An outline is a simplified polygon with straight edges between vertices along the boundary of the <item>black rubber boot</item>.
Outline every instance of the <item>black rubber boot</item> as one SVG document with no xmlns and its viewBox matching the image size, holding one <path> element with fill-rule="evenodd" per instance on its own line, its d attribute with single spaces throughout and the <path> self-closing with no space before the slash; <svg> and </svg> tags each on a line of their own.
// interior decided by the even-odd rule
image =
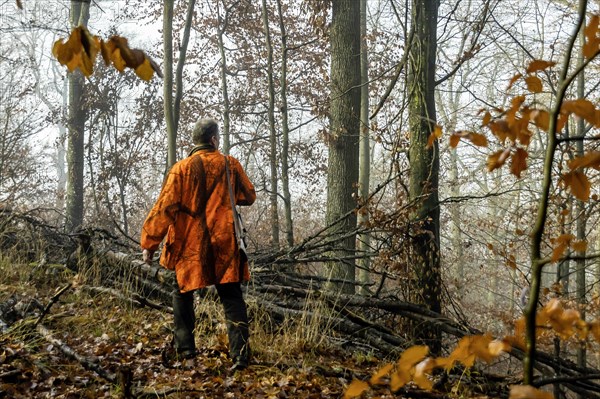
<svg viewBox="0 0 600 399">
<path fill-rule="evenodd" d="M 179 290 L 175 290 L 172 295 L 172 299 L 174 320 L 174 347 L 177 353 L 186 358 L 192 358 L 196 351 L 194 336 L 195 318 L 193 296 L 193 292 L 180 293 Z"/>
<path fill-rule="evenodd" d="M 226 284 L 215 285 L 224 309 L 227 323 L 230 356 L 234 364 L 232 369 L 239 370 L 246 368 L 249 364 L 251 355 L 249 341 L 249 326 L 247 312 L 247 308 L 243 298 L 240 283 L 230 283 Z"/>
</svg>

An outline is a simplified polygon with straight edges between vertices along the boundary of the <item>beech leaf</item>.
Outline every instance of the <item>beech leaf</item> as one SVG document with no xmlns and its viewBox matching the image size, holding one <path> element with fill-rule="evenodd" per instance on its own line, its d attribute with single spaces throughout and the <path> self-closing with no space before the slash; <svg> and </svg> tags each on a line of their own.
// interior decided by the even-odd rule
<svg viewBox="0 0 600 399">
<path fill-rule="evenodd" d="M 556 63 L 551 61 L 539 60 L 533 60 L 528 66 L 526 70 L 527 73 L 529 74 L 540 71 L 544 70 L 555 65 L 556 65 Z"/>
<path fill-rule="evenodd" d="M 525 79 L 526 84 L 529 91 L 533 93 L 539 93 L 543 91 L 543 87 L 541 79 L 539 77 L 532 75 L 528 75 Z"/>
<path fill-rule="evenodd" d="M 359 396 L 365 391 L 369 388 L 369 384 L 366 382 L 358 380 L 353 380 L 349 386 L 344 394 L 344 399 L 350 399 Z"/>
<path fill-rule="evenodd" d="M 510 89 L 518 79 L 519 79 L 524 75 L 520 74 L 517 74 L 513 76 L 509 82 L 509 84 L 507 88 L 507 90 L 511 90 Z"/>
<path fill-rule="evenodd" d="M 569 188 L 575 197 L 582 201 L 588 201 L 590 194 L 590 184 L 588 179 L 584 172 L 580 170 L 576 170 L 562 175 L 561 180 L 564 182 L 565 186 Z"/>
<path fill-rule="evenodd" d="M 371 384 L 375 385 L 380 383 L 382 378 L 388 375 L 393 367 L 393 364 L 387 364 L 380 369 L 371 377 L 370 382 Z"/>
<path fill-rule="evenodd" d="M 521 172 L 527 169 L 527 163 L 526 161 L 528 156 L 528 152 L 521 148 L 517 148 L 511 159 L 511 166 L 510 170 L 512 174 L 518 178 L 521 178 Z"/>
<path fill-rule="evenodd" d="M 510 149 L 508 147 L 507 149 L 498 151 L 492 154 L 488 158 L 487 163 L 488 171 L 490 172 L 503 166 L 510 153 Z"/>
<path fill-rule="evenodd" d="M 460 137 L 458 134 L 454 133 L 450 136 L 449 141 L 450 148 L 451 147 L 455 149 L 460 141 Z"/>
<path fill-rule="evenodd" d="M 467 135 L 467 139 L 469 139 L 474 145 L 482 147 L 486 147 L 488 146 L 488 142 L 486 137 L 482 134 L 471 132 Z"/>
<path fill-rule="evenodd" d="M 572 113 L 583 119 L 589 123 L 595 125 L 597 121 L 596 118 L 596 109 L 594 105 L 590 100 L 584 99 L 578 99 L 576 100 L 564 101 L 561 107 L 561 113 L 564 112 L 568 114 Z"/>
<path fill-rule="evenodd" d="M 528 385 L 512 385 L 510 389 L 509 399 L 555 399 L 552 393 L 544 391 L 537 389 L 532 386 Z"/>
<path fill-rule="evenodd" d="M 531 118 L 534 122 L 537 127 L 544 131 L 548 132 L 549 126 L 549 122 L 550 120 L 548 111 L 542 110 L 537 109 L 532 111 L 530 116 Z"/>
<path fill-rule="evenodd" d="M 582 53 L 586 59 L 589 59 L 596 55 L 600 50 L 600 38 L 598 37 L 600 22 L 600 17 L 597 15 L 593 15 L 590 19 L 584 30 L 585 41 L 582 49 Z"/>
<path fill-rule="evenodd" d="M 600 151 L 592 151 L 587 153 L 582 156 L 574 158 L 568 162 L 568 166 L 570 170 L 574 170 L 580 168 L 586 168 L 590 167 L 598 169 L 600 166 Z"/>
</svg>

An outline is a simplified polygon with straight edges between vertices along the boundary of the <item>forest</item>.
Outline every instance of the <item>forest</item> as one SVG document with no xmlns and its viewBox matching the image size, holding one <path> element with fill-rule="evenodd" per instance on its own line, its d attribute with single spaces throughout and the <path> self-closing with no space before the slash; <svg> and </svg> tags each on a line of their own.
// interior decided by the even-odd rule
<svg viewBox="0 0 600 399">
<path fill-rule="evenodd" d="M 0 0 L 0 398 L 419 398 L 600 399 L 600 211 L 596 211 L 600 193 L 600 3 L 583 0 Z M 195 292 L 197 358 L 171 360 L 174 273 L 158 264 L 142 262 L 141 229 L 171 167 L 191 153 L 193 125 L 201 118 L 215 118 L 220 128 L 220 151 L 238 159 L 256 190 L 256 203 L 239 208 L 246 228 L 251 279 L 242 285 L 249 312 L 252 360 L 247 370 L 231 371 L 225 318 L 214 286 Z"/>
</svg>

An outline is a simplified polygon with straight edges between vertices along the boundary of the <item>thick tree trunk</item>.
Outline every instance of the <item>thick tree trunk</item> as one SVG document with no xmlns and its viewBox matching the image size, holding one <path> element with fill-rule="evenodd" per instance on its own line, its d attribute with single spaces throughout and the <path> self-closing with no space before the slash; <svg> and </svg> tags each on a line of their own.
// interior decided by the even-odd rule
<svg viewBox="0 0 600 399">
<path fill-rule="evenodd" d="M 262 13 L 263 25 L 267 55 L 267 78 L 268 106 L 267 110 L 269 131 L 269 136 L 270 152 L 269 156 L 270 170 L 270 190 L 269 194 L 270 202 L 271 246 L 275 249 L 279 249 L 279 225 L 278 202 L 278 172 L 277 149 L 277 136 L 275 124 L 275 105 L 275 91 L 273 75 L 273 51 L 270 32 L 268 12 L 266 0 L 262 0 Z"/>
<path fill-rule="evenodd" d="M 439 0 L 413 0 L 412 23 L 415 30 L 415 36 L 410 48 L 410 56 L 408 90 L 409 97 L 410 150 L 409 148 L 410 170 L 409 196 L 415 207 L 412 218 L 416 230 L 413 242 L 413 285 L 414 289 L 412 301 L 426 306 L 437 313 L 441 311 L 440 241 L 439 230 L 438 176 L 439 170 L 439 149 L 436 141 L 431 148 L 427 148 L 427 142 L 436 122 L 436 113 L 434 97 L 437 36 L 436 31 Z M 433 353 L 439 353 L 441 346 L 439 330 L 432 328 L 420 328 L 415 328 L 416 339 L 429 345 Z"/>
<path fill-rule="evenodd" d="M 84 75 L 77 69 L 69 75 L 69 100 L 68 123 L 67 152 L 67 172 L 66 213 L 65 227 L 66 231 L 73 231 L 82 225 L 84 210 L 84 139 L 85 123 L 87 114 L 84 103 Z M 75 27 L 80 25 L 87 26 L 89 18 L 89 2 L 73 1 L 71 3 L 71 26 Z"/>
<path fill-rule="evenodd" d="M 326 223 L 332 225 L 343 217 L 341 222 L 335 224 L 335 229 L 340 236 L 348 235 L 342 242 L 343 248 L 331 254 L 333 258 L 342 257 L 354 252 L 356 245 L 354 234 L 345 234 L 356 228 L 356 214 L 350 211 L 356 206 L 358 174 L 358 160 L 360 128 L 360 30 L 356 28 L 360 25 L 360 2 L 355 0 L 333 0 L 332 21 L 330 34 L 331 46 L 331 123 L 328 141 L 329 156 L 328 161 L 327 196 Z M 327 274 L 333 278 L 344 279 L 348 283 L 332 283 L 330 288 L 348 293 L 354 293 L 355 271 L 355 261 L 340 261 L 327 262 Z"/>
</svg>

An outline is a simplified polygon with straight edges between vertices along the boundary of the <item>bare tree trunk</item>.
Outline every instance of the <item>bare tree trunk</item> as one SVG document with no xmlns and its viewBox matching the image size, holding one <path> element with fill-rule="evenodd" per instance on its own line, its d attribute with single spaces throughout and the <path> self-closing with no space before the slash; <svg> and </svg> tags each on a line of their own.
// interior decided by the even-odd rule
<svg viewBox="0 0 600 399">
<path fill-rule="evenodd" d="M 176 163 L 176 146 L 177 134 L 173 109 L 173 54 L 172 39 L 173 31 L 172 27 L 173 19 L 174 0 L 165 0 L 163 8 L 163 45 L 164 53 L 163 104 L 167 136 L 168 151 L 167 156 L 167 171 Z"/>
<path fill-rule="evenodd" d="M 269 135 L 270 153 L 269 157 L 270 165 L 270 189 L 269 196 L 270 200 L 271 230 L 271 246 L 275 249 L 279 249 L 279 226 L 278 203 L 278 174 L 277 151 L 277 134 L 276 134 L 274 109 L 275 99 L 275 92 L 273 74 L 273 51 L 270 32 L 268 12 L 266 0 L 262 0 L 262 15 L 267 53 L 267 74 L 268 106 L 267 110 L 269 130 Z"/>
<path fill-rule="evenodd" d="M 585 261 L 586 250 L 576 252 L 579 258 L 575 261 L 576 269 L 577 302 L 580 306 L 581 318 L 585 321 L 586 287 L 586 259 Z M 576 213 L 576 239 L 582 241 L 586 239 L 586 207 L 584 202 L 580 200 L 575 200 Z M 585 122 L 582 118 L 578 118 L 577 125 L 577 135 L 580 139 L 576 143 L 576 156 L 581 158 L 584 154 L 584 144 L 583 137 L 585 134 Z M 577 349 L 577 365 L 581 367 L 585 367 L 587 360 L 585 343 L 580 343 Z M 585 75 L 583 69 L 579 74 L 577 81 L 577 97 L 581 99 L 585 98 Z M 580 50 L 577 62 L 578 66 L 582 66 L 584 61 L 582 52 Z M 580 43 L 582 47 L 585 42 L 584 28 L 580 32 Z M 579 394 L 578 398 L 583 399 L 583 396 Z"/>
<path fill-rule="evenodd" d="M 280 88 L 282 124 L 281 155 L 281 170 L 282 192 L 284 203 L 284 210 L 286 226 L 286 242 L 289 247 L 294 246 L 294 233 L 292 213 L 292 204 L 289 186 L 289 130 L 288 113 L 287 90 L 287 63 L 288 59 L 287 34 L 282 11 L 281 0 L 277 0 L 281 39 L 282 43 Z"/>
<path fill-rule="evenodd" d="M 67 170 L 66 160 L 67 152 L 66 147 L 67 131 L 67 127 L 61 123 L 59 126 L 59 135 L 56 142 L 56 166 L 58 181 L 57 179 L 56 199 L 55 206 L 61 215 L 65 206 L 65 199 L 67 183 Z M 68 96 L 63 94 L 63 110 L 67 110 L 68 104 Z M 65 79 L 63 93 L 68 93 L 68 81 Z"/>
<path fill-rule="evenodd" d="M 369 214 L 367 200 L 369 196 L 370 186 L 370 142 L 369 109 L 368 64 L 367 29 L 367 0 L 360 0 L 360 15 L 361 53 L 360 57 L 361 79 L 361 107 L 360 116 L 361 120 L 360 131 L 359 156 L 359 198 L 364 201 L 366 206 L 358 212 L 357 219 L 357 225 L 362 226 L 368 225 L 369 219 Z M 364 257 L 358 261 L 358 280 L 361 284 L 359 293 L 365 295 L 369 294 L 367 286 L 370 282 L 370 258 Z M 358 235 L 358 249 L 361 254 L 367 253 L 370 249 L 370 234 L 367 232 Z"/>
<path fill-rule="evenodd" d="M 360 30 L 356 28 L 360 25 L 360 2 L 355 0 L 332 0 L 332 20 L 330 32 L 331 50 L 331 101 L 330 105 L 331 125 L 328 140 L 329 157 L 328 163 L 326 224 L 334 225 L 337 235 L 345 237 L 340 244 L 344 247 L 331 254 L 333 259 L 339 257 L 340 261 L 329 261 L 326 266 L 329 277 L 345 280 L 345 283 L 330 283 L 329 290 L 340 290 L 345 293 L 354 293 L 355 271 L 355 261 L 341 260 L 354 253 L 356 246 L 356 236 L 348 233 L 356 228 L 356 214 L 350 211 L 355 207 L 355 199 L 357 195 L 359 143 L 360 127 Z"/>
<path fill-rule="evenodd" d="M 84 138 L 85 124 L 87 113 L 84 104 L 84 77 L 80 70 L 76 70 L 69 75 L 69 106 L 67 148 L 67 172 L 66 213 L 65 227 L 66 231 L 73 231 L 82 225 L 84 210 Z M 79 25 L 87 26 L 89 18 L 89 2 L 71 0 L 71 24 L 73 28 Z"/>
<path fill-rule="evenodd" d="M 190 35 L 191 26 L 192 24 L 196 0 L 189 0 L 184 28 L 183 37 L 179 47 L 179 57 L 177 63 L 175 78 L 176 91 L 174 100 L 173 109 L 174 128 L 177 136 L 180 116 L 180 106 L 183 94 L 183 68 L 185 63 Z"/>
<path fill-rule="evenodd" d="M 223 143 L 222 150 L 224 154 L 229 154 L 231 144 L 230 143 L 230 115 L 231 109 L 228 91 L 227 74 L 227 61 L 223 37 L 228 24 L 228 15 L 229 11 L 226 7 L 224 18 L 221 14 L 219 5 L 217 6 L 218 22 L 217 35 L 219 51 L 221 60 L 220 61 L 221 87 L 223 99 L 223 130 L 222 135 Z"/>
<path fill-rule="evenodd" d="M 438 178 L 439 170 L 439 149 L 436 141 L 431 148 L 427 148 L 427 142 L 436 122 L 436 113 L 434 97 L 437 38 L 436 33 L 439 0 L 413 0 L 412 23 L 415 30 L 415 36 L 410 48 L 409 78 L 408 83 L 409 103 L 410 147 L 409 151 L 410 171 L 409 196 L 414 205 L 413 222 L 416 230 L 413 242 L 413 301 L 426 306 L 437 313 L 441 311 L 440 239 L 439 230 Z M 416 339 L 430 346 L 433 353 L 438 353 L 441 349 L 441 334 L 437 328 L 415 328 Z"/>
</svg>

